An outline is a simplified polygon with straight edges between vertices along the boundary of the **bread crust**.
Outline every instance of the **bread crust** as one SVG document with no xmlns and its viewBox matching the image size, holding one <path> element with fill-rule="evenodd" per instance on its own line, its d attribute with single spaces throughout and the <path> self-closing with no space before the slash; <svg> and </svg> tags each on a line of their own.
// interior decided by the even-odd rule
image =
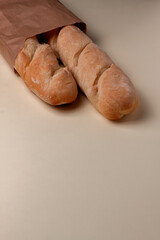
<svg viewBox="0 0 160 240">
<path fill-rule="evenodd" d="M 72 74 L 69 70 L 68 67 L 60 66 L 52 48 L 47 44 L 39 44 L 39 43 L 36 37 L 26 39 L 24 48 L 20 52 L 17 57 L 15 61 L 15 68 L 24 81 L 28 88 L 44 101 L 52 105 L 59 105 L 73 102 L 76 98 L 78 93 L 77 89 L 77 85 L 74 78 Z"/>
<path fill-rule="evenodd" d="M 79 86 L 84 93 L 97 110 L 101 113 L 107 118 L 112 120 L 116 120 L 121 118 L 126 115 L 132 112 L 138 107 L 139 103 L 139 98 L 135 89 L 129 78 L 124 74 L 122 70 L 115 65 L 108 55 L 95 44 L 92 41 L 88 36 L 75 26 L 71 25 L 72 26 L 66 26 L 62 28 L 55 38 L 52 36 L 49 41 L 52 48 L 56 48 L 61 59 L 63 63 L 67 66 L 74 76 Z M 52 44 L 52 38 L 54 38 L 54 44 Z"/>
</svg>

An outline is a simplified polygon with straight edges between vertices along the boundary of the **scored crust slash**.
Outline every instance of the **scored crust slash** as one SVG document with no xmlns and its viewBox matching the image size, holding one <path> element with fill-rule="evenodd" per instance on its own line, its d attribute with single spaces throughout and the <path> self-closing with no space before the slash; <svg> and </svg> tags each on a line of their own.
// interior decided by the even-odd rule
<svg viewBox="0 0 160 240">
<path fill-rule="evenodd" d="M 12 49 L 12 57 L 4 48 L 10 41 L 0 36 L 1 50 L 3 44 L 3 49 L 2 53 L 11 66 L 12 61 L 16 70 L 25 82 L 29 89 L 35 93 L 39 97 L 46 102 L 53 105 L 67 104 L 75 101 L 78 93 L 77 84 L 96 109 L 107 118 L 113 120 L 119 119 L 135 110 L 139 104 L 139 98 L 133 85 L 128 77 L 124 74 L 122 70 L 115 65 L 108 55 L 95 44 L 86 34 L 86 25 L 72 13 L 67 9 L 57 0 L 49 0 L 45 1 L 39 0 L 35 0 L 34 4 L 42 10 L 45 4 L 45 10 L 52 15 L 53 13 L 49 7 L 52 7 L 57 16 L 61 16 L 59 20 L 51 20 L 46 24 L 46 28 L 43 23 L 40 29 L 41 22 L 44 18 L 44 12 L 40 14 L 41 11 L 36 11 L 36 15 L 39 19 L 38 23 L 39 27 L 37 25 L 36 17 L 32 19 L 32 26 L 28 27 L 28 34 L 21 32 L 21 36 L 19 40 L 15 39 L 14 52 Z M 28 9 L 31 7 L 31 1 L 26 0 L 21 5 L 21 10 Z M 43 42 L 39 43 L 38 35 L 42 36 Z M 16 1 L 13 0 L 12 8 L 16 7 Z M 0 3 L 1 9 L 5 9 L 4 4 Z M 10 46 L 14 45 L 12 40 Z M 58 59 L 62 60 L 60 65 Z M 32 5 L 32 15 L 34 13 Z M 5 31 L 3 27 L 3 36 Z M 24 18 L 22 22 L 24 23 Z"/>
</svg>

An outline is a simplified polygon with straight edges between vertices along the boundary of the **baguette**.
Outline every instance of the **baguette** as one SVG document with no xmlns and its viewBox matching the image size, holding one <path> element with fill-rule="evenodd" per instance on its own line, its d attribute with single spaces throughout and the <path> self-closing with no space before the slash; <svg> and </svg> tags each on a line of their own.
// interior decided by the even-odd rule
<svg viewBox="0 0 160 240">
<path fill-rule="evenodd" d="M 26 40 L 24 47 L 20 52 L 16 58 L 15 63 L 15 68 L 26 84 L 30 90 L 36 94 L 40 98 L 44 101 L 52 105 L 57 105 L 69 103 L 73 102 L 76 99 L 78 91 L 77 90 L 77 85 L 71 73 L 68 69 L 68 67 L 60 66 L 56 57 L 51 47 L 47 44 L 40 44 L 35 36 Z"/>
<path fill-rule="evenodd" d="M 107 118 L 113 120 L 119 119 L 128 114 L 132 112 L 138 107 L 139 103 L 139 99 L 135 89 L 129 78 L 124 74 L 120 68 L 116 66 L 107 54 L 103 51 L 95 44 L 92 41 L 89 37 L 78 28 L 76 26 L 70 25 L 71 26 L 66 26 L 61 29 L 60 32 L 53 32 L 53 34 L 48 40 L 49 44 L 60 57 L 65 66 L 67 66 L 74 76 L 79 86 L 97 110 L 101 113 Z"/>
</svg>

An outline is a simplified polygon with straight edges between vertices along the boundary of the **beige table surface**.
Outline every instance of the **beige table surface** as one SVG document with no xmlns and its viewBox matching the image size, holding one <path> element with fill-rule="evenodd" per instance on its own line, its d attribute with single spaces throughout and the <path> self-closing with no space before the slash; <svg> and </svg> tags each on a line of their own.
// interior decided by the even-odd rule
<svg viewBox="0 0 160 240">
<path fill-rule="evenodd" d="M 106 51 L 112 58 L 130 77 L 138 90 L 141 100 L 141 107 L 134 113 L 118 122 L 112 122 L 105 119 L 94 109 L 85 97 L 81 93 L 78 99 L 73 105 L 61 107 L 52 107 L 44 103 L 28 90 L 22 80 L 13 73 L 0 55 L 0 240 L 160 240 L 160 234 L 160 86 L 160 33 L 159 29 L 160 15 L 160 1 L 156 0 L 73 0 L 61 1 L 88 24 L 88 33 L 98 45 Z"/>
</svg>

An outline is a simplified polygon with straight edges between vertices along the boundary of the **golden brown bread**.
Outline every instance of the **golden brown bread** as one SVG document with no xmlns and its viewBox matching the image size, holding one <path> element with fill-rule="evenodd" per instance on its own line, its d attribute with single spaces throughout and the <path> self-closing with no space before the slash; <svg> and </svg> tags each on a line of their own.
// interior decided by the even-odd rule
<svg viewBox="0 0 160 240">
<path fill-rule="evenodd" d="M 69 103 L 73 102 L 76 98 L 78 93 L 77 88 L 76 82 L 71 73 L 68 69 L 68 67 L 64 67 L 60 66 L 56 57 L 51 47 L 47 44 L 39 44 L 39 43 L 36 37 L 26 39 L 24 48 L 20 52 L 17 57 L 15 61 L 15 68 L 16 70 L 25 82 L 29 89 L 35 93 L 39 97 L 46 102 L 53 105 L 57 105 Z"/>
<path fill-rule="evenodd" d="M 102 113 L 106 118 L 113 120 L 119 119 L 125 115 L 131 113 L 138 107 L 139 103 L 139 99 L 135 89 L 129 78 L 117 67 L 105 52 L 101 50 L 98 46 L 94 44 L 88 36 L 75 26 L 66 26 L 61 29 L 60 32 L 56 32 L 50 37 L 49 42 L 54 51 L 57 51 L 62 61 L 69 69 L 73 74 L 78 84 L 82 90 L 88 98 L 98 111 Z"/>
</svg>

